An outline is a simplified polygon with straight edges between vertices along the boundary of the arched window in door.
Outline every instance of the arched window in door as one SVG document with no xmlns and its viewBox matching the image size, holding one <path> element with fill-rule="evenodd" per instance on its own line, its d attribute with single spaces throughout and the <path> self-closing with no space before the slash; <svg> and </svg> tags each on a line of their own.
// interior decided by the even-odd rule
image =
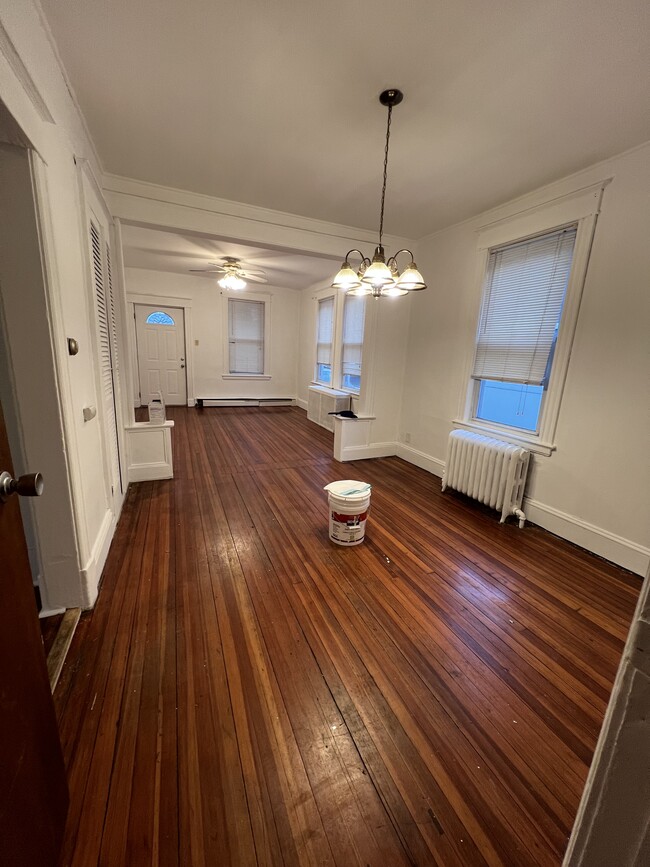
<svg viewBox="0 0 650 867">
<path fill-rule="evenodd" d="M 174 319 L 164 312 L 160 311 L 157 311 L 152 313 L 147 317 L 146 322 L 147 324 L 168 325 L 175 325 Z"/>
</svg>

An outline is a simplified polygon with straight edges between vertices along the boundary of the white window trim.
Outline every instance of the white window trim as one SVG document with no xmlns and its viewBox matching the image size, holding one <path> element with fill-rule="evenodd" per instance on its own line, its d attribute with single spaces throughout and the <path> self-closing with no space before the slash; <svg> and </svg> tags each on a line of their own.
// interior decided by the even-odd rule
<svg viewBox="0 0 650 867">
<path fill-rule="evenodd" d="M 221 294 L 222 298 L 222 334 L 223 356 L 223 369 L 222 380 L 270 380 L 272 376 L 270 361 L 271 315 L 271 305 L 272 295 L 265 293 L 255 293 L 239 291 L 232 291 L 222 290 Z M 260 374 L 230 374 L 229 369 L 230 364 L 229 347 L 229 314 L 228 303 L 230 299 L 245 301 L 255 301 L 264 303 L 264 372 Z"/>
<path fill-rule="evenodd" d="M 367 377 L 364 372 L 368 359 L 368 348 L 369 342 L 367 341 L 368 313 L 369 304 L 367 299 L 372 296 L 363 296 L 364 300 L 364 318 L 363 339 L 361 345 L 361 379 L 359 391 L 348 388 L 342 385 L 343 326 L 343 318 L 346 293 L 343 293 L 340 305 L 340 324 L 339 341 L 335 348 L 338 356 L 338 389 L 360 400 L 362 393 L 365 393 L 364 385 L 367 380 Z"/>
<path fill-rule="evenodd" d="M 336 360 L 335 355 L 337 331 L 337 320 L 339 304 L 338 298 L 340 293 L 330 287 L 317 292 L 314 298 L 314 314 L 315 320 L 314 329 L 315 337 L 312 354 L 313 355 L 312 374 L 313 378 L 311 382 L 312 385 L 330 388 L 334 388 L 333 384 L 335 375 Z M 316 379 L 319 317 L 319 303 L 331 297 L 334 301 L 333 310 L 332 338 L 331 351 L 331 382 L 328 384 Z"/>
<path fill-rule="evenodd" d="M 453 422 L 455 427 L 476 431 L 524 446 L 536 453 L 549 456 L 557 446 L 555 439 L 561 403 L 595 228 L 601 204 L 603 191 L 611 179 L 606 180 L 579 190 L 506 219 L 481 227 L 478 233 L 478 276 L 475 292 L 476 310 L 475 323 L 464 381 L 467 385 L 463 394 L 458 417 Z M 572 224 L 578 225 L 570 275 L 555 350 L 550 378 L 541 407 L 539 431 L 531 432 L 474 418 L 478 385 L 471 375 L 476 346 L 476 337 L 490 250 L 495 247 L 520 241 Z"/>
<path fill-rule="evenodd" d="M 365 310 L 362 362 L 361 387 L 359 392 L 341 387 L 343 315 L 345 292 L 333 289 L 330 285 L 315 292 L 312 297 L 314 308 L 312 318 L 312 378 L 309 385 L 330 389 L 350 395 L 354 402 L 353 407 L 358 414 L 373 415 L 372 403 L 374 394 L 373 381 L 371 373 L 374 368 L 374 339 L 378 304 L 366 301 Z M 330 297 L 334 297 L 334 318 L 332 360 L 332 381 L 328 386 L 315 380 L 317 344 L 318 301 Z"/>
<path fill-rule="evenodd" d="M 314 293 L 313 298 L 313 304 L 312 327 L 313 335 L 311 351 L 312 361 L 310 385 L 341 391 L 336 383 L 340 382 L 340 373 L 341 367 L 339 350 L 342 332 L 342 323 L 343 293 L 339 290 L 334 290 L 329 286 Z M 330 384 L 325 384 L 315 379 L 317 355 L 318 323 L 318 302 L 330 297 L 334 298 L 333 332 L 332 339 L 332 377 Z"/>
</svg>

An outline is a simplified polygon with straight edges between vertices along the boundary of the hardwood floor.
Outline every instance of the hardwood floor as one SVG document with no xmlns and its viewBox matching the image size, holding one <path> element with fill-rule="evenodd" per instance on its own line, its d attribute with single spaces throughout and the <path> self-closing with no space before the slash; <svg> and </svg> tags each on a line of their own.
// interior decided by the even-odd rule
<svg viewBox="0 0 650 867">
<path fill-rule="evenodd" d="M 175 480 L 132 485 L 115 535 L 96 608 L 81 619 L 55 697 L 72 794 L 62 865 L 81 867 L 308 865 L 395 867 L 402 865 L 560 865 L 641 583 L 637 578 L 534 527 L 499 524 L 497 514 L 440 487 L 440 480 L 394 457 L 341 465 L 332 459 L 332 437 L 297 409 L 177 409 L 168 412 L 174 419 Z M 358 478 L 374 485 L 366 541 L 345 550 L 329 543 L 324 484 L 338 478 Z"/>
</svg>

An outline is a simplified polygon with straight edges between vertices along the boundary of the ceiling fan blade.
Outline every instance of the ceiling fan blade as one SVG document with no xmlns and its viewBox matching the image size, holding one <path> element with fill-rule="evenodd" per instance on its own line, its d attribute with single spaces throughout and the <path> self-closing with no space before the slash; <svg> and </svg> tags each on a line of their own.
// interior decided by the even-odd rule
<svg viewBox="0 0 650 867">
<path fill-rule="evenodd" d="M 253 282 L 262 283 L 266 283 L 268 282 L 265 276 L 259 276 L 247 273 L 243 273 L 242 276 L 245 280 L 249 280 Z"/>
</svg>

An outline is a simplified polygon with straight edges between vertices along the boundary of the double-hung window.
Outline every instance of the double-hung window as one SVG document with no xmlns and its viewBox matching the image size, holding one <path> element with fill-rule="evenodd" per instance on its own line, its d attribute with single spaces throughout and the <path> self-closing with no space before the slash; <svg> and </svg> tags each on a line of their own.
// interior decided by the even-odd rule
<svg viewBox="0 0 650 867">
<path fill-rule="evenodd" d="M 606 179 L 486 224 L 478 229 L 477 252 L 481 258 L 481 303 L 467 388 L 460 417 L 454 420 L 455 425 L 521 444 L 539 454 L 550 455 L 556 446 L 555 436 L 593 237 L 605 189 L 610 182 Z"/>
<path fill-rule="evenodd" d="M 265 329 L 265 303 L 262 301 L 228 298 L 228 367 L 230 375 L 261 375 L 265 373 L 264 367 L 265 349 L 264 345 Z"/>
<path fill-rule="evenodd" d="M 317 343 L 315 381 L 320 384 L 330 386 L 332 382 L 332 364 L 334 329 L 334 295 L 318 301 Z"/>
<path fill-rule="evenodd" d="M 570 275 L 576 238 L 576 225 L 562 228 L 522 241 L 490 249 L 478 331 L 472 377 L 475 382 L 473 416 L 477 420 L 538 434 L 545 393 L 548 387 L 557 337 Z"/>
<path fill-rule="evenodd" d="M 341 347 L 341 388 L 354 393 L 360 393 L 361 380 L 365 309 L 365 298 L 362 296 L 344 295 Z"/>
</svg>

